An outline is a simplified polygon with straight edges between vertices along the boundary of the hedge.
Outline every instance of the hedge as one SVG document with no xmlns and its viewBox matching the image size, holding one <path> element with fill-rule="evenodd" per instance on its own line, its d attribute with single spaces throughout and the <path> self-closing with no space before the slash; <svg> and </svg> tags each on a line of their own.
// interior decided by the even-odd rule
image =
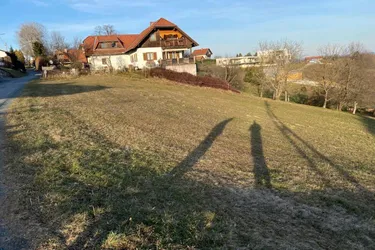
<svg viewBox="0 0 375 250">
<path fill-rule="evenodd" d="M 150 76 L 154 77 L 163 78 L 173 81 L 181 83 L 186 84 L 203 87 L 207 87 L 220 89 L 227 90 L 237 93 L 241 92 L 235 89 L 227 82 L 218 78 L 207 76 L 195 76 L 191 74 L 183 72 L 183 73 L 164 69 L 160 68 L 155 68 L 150 70 Z"/>
</svg>

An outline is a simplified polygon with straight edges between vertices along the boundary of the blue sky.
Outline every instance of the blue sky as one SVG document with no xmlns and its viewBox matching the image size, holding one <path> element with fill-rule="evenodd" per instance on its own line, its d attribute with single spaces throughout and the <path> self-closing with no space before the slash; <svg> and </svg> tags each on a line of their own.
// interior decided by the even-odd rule
<svg viewBox="0 0 375 250">
<path fill-rule="evenodd" d="M 4 42 L 17 48 L 16 32 L 21 24 L 25 22 L 38 22 L 44 25 L 50 31 L 59 31 L 70 41 L 76 36 L 83 38 L 93 33 L 94 27 L 103 24 L 113 24 L 119 33 L 139 33 L 148 26 L 149 22 L 164 17 L 175 23 L 197 41 L 201 47 L 210 47 L 216 55 L 224 56 L 257 51 L 259 41 L 287 39 L 303 42 L 304 55 L 315 55 L 318 47 L 327 43 L 336 44 L 344 44 L 354 41 L 361 41 L 370 51 L 375 51 L 375 0 L 369 0 L 202 0 L 176 1 L 164 0 L 17 0 L 1 0 L 0 33 L 5 33 L 0 39 L 0 48 L 4 49 Z"/>
</svg>

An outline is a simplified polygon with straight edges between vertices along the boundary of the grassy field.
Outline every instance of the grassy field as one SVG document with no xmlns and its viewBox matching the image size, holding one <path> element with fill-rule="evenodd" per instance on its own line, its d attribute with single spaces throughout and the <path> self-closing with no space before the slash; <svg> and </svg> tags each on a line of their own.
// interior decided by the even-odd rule
<svg viewBox="0 0 375 250">
<path fill-rule="evenodd" d="M 29 238 L 37 249 L 305 249 L 375 249 L 375 120 L 319 108 L 280 102 L 217 90 L 181 85 L 158 79 L 140 79 L 127 76 L 88 76 L 70 80 L 33 82 L 26 87 L 22 96 L 14 102 L 7 117 L 6 182 L 13 190 L 5 210 L 8 219 Z"/>
</svg>

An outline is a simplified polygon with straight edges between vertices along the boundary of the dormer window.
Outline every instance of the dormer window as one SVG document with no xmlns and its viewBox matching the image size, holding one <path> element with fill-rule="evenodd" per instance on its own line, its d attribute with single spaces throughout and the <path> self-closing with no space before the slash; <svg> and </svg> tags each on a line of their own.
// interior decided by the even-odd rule
<svg viewBox="0 0 375 250">
<path fill-rule="evenodd" d="M 98 45 L 98 49 L 106 49 L 117 48 L 121 48 L 121 46 L 119 42 L 117 41 L 112 41 L 108 42 L 100 42 Z"/>
</svg>

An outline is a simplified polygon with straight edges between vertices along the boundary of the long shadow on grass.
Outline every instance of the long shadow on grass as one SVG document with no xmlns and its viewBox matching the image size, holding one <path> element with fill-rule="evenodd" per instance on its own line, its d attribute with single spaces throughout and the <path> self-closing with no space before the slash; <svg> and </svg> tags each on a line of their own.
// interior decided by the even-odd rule
<svg viewBox="0 0 375 250">
<path fill-rule="evenodd" d="M 216 125 L 201 143 L 177 166 L 170 172 L 170 175 L 176 177 L 180 177 L 186 172 L 193 167 L 208 150 L 209 150 L 216 138 L 222 134 L 227 124 L 233 120 L 233 118 L 232 118 L 225 120 Z"/>
<path fill-rule="evenodd" d="M 103 90 L 109 87 L 99 85 L 95 86 L 89 85 L 77 85 L 73 82 L 66 82 L 64 83 L 55 84 L 41 83 L 32 83 L 21 95 L 21 97 L 45 97 L 65 95 L 71 95 L 81 93 L 97 91 Z"/>
<path fill-rule="evenodd" d="M 264 102 L 266 107 L 267 113 L 272 120 L 275 126 L 279 129 L 282 134 L 288 141 L 296 150 L 308 163 L 310 168 L 318 174 L 321 178 L 327 187 L 331 186 L 330 180 L 326 177 L 324 173 L 316 166 L 315 160 L 325 161 L 327 163 L 332 167 L 343 177 L 357 188 L 362 191 L 367 191 L 357 180 L 346 171 L 345 171 L 343 167 L 336 164 L 330 159 L 326 156 L 320 152 L 314 147 L 298 135 L 292 130 L 288 127 L 275 115 L 267 101 Z M 308 156 L 305 150 L 310 150 L 314 154 L 314 158 Z M 299 146 L 296 141 L 297 141 L 304 146 Z"/>
<path fill-rule="evenodd" d="M 16 154 L 25 153 L 24 158 L 17 158 L 12 172 L 23 172 L 23 181 L 28 173 L 32 185 L 22 194 L 26 204 L 30 205 L 42 224 L 51 228 L 41 242 L 61 242 L 62 247 L 53 247 L 53 249 L 203 249 L 245 249 L 316 248 L 345 247 L 357 239 L 359 247 L 365 245 L 375 231 L 370 226 L 374 225 L 373 221 L 351 220 L 350 216 L 339 211 L 319 208 L 303 204 L 308 195 L 302 194 L 301 202 L 296 201 L 292 192 L 284 196 L 275 189 L 243 189 L 209 184 L 204 181 L 178 177 L 192 167 L 223 131 L 229 120 L 224 121 L 213 128 L 206 138 L 190 155 L 196 160 L 186 161 L 176 176 L 165 175 L 165 161 L 160 159 L 159 155 L 144 151 L 121 147 L 93 129 L 71 113 L 67 111 L 58 113 L 60 119 L 73 122 L 73 124 L 59 124 L 69 137 L 77 132 L 80 139 L 76 141 L 68 140 L 54 141 L 44 134 L 36 138 L 38 143 L 25 143 L 16 139 L 10 142 L 10 149 Z M 253 129 L 254 143 L 259 143 L 260 130 L 256 125 Z M 374 205 L 365 200 L 361 205 L 370 211 L 374 211 Z M 359 203 L 354 198 L 348 202 Z M 34 161 L 30 162 L 29 155 Z M 347 234 L 343 238 L 341 233 Z M 324 198 L 331 201 L 330 197 Z"/>
<path fill-rule="evenodd" d="M 251 153 L 253 160 L 254 166 L 253 173 L 254 171 L 255 181 L 255 187 L 265 187 L 270 188 L 272 187 L 271 183 L 271 179 L 270 175 L 269 170 L 266 163 L 264 154 L 263 147 L 261 132 L 261 126 L 254 121 L 254 122 L 249 128 L 251 140 Z"/>
</svg>

